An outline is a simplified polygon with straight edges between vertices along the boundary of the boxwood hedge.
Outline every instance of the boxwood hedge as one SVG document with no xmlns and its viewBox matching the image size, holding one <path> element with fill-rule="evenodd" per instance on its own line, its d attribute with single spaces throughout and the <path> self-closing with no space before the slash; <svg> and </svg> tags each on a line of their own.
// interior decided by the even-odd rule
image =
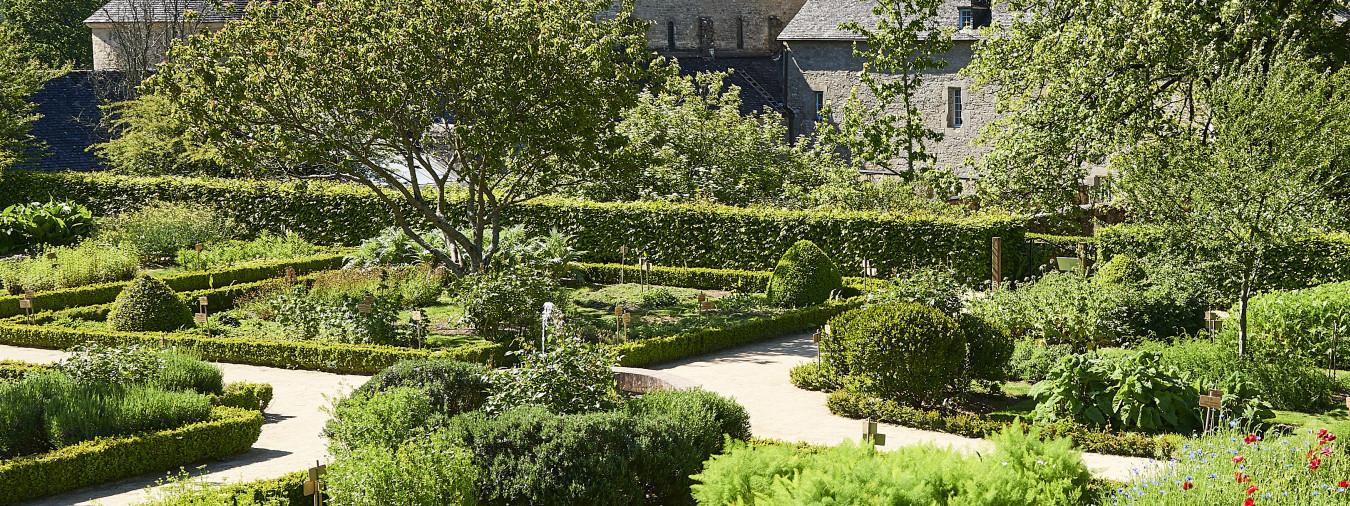
<svg viewBox="0 0 1350 506">
<path fill-rule="evenodd" d="M 575 245 L 590 262 L 620 262 L 619 247 L 629 247 L 629 261 L 641 255 L 660 265 L 761 270 L 772 268 L 781 253 L 798 240 L 811 240 L 832 254 L 846 273 L 855 272 L 862 259 L 870 259 L 881 273 L 918 265 L 949 264 L 968 283 L 990 278 L 991 237 L 1003 237 L 1003 272 L 1009 276 L 1022 266 L 1026 219 L 1006 215 L 985 214 L 964 218 L 895 215 L 864 212 L 824 212 L 734 208 L 709 204 L 633 203 L 600 203 L 561 198 L 543 198 L 509 209 L 502 218 L 506 224 L 522 224 L 539 233 L 555 228 L 576 235 Z M 5 177 L 8 191 L 0 195 L 0 208 L 19 196 L 45 195 L 83 203 L 100 215 L 134 208 L 156 199 L 211 206 L 255 231 L 294 231 L 314 242 L 329 244 L 354 244 L 388 227 L 390 212 L 364 188 L 331 183 L 221 180 L 166 177 L 144 178 L 99 174 L 12 172 Z"/>
<path fill-rule="evenodd" d="M 9 504 L 141 474 L 174 470 L 195 462 L 243 453 L 252 447 L 260 435 L 263 419 L 260 411 L 226 407 L 214 407 L 208 420 L 173 429 L 125 437 L 97 439 L 62 448 L 48 453 L 0 461 L 0 498 L 0 504 Z"/>
<path fill-rule="evenodd" d="M 856 298 L 845 301 L 836 301 L 816 306 L 785 312 L 777 315 L 689 331 L 671 335 L 621 343 L 613 347 L 620 354 L 620 365 L 634 367 L 663 363 L 708 353 L 795 332 L 810 330 L 821 326 L 834 316 L 861 304 L 861 299 Z"/>
</svg>

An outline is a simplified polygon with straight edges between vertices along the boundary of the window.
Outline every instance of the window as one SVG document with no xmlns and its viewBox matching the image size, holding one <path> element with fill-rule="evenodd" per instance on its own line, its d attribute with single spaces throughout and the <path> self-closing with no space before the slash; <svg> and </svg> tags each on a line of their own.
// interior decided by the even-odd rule
<svg viewBox="0 0 1350 506">
<path fill-rule="evenodd" d="M 949 111 L 948 118 L 948 128 L 961 128 L 963 124 L 963 114 L 962 91 L 960 87 L 950 87 L 948 90 L 948 107 Z"/>
<path fill-rule="evenodd" d="M 744 49 L 744 34 L 745 22 L 743 17 L 737 17 L 737 49 Z"/>
<path fill-rule="evenodd" d="M 960 7 L 958 10 L 958 19 L 957 26 L 958 30 L 963 30 L 967 28 L 974 28 L 974 13 L 972 7 Z"/>
<path fill-rule="evenodd" d="M 814 91 L 815 111 L 815 115 L 816 121 L 823 121 L 824 119 L 823 113 L 825 106 L 824 91 Z"/>
<path fill-rule="evenodd" d="M 676 34 L 675 23 L 672 19 L 672 21 L 668 21 L 667 28 L 667 44 L 668 50 L 672 50 L 672 51 L 676 49 Z"/>
</svg>

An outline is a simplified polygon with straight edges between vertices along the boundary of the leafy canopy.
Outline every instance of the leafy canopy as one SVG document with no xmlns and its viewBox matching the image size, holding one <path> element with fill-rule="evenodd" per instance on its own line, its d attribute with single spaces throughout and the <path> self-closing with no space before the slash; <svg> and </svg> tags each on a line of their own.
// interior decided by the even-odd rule
<svg viewBox="0 0 1350 506">
<path fill-rule="evenodd" d="M 29 51 L 29 46 L 21 42 L 17 34 L 5 25 L 0 23 L 0 172 L 22 160 L 35 145 L 35 141 L 31 135 L 31 126 L 40 117 L 35 112 L 35 106 L 29 100 L 30 95 L 40 90 L 45 82 L 64 73 L 66 69 L 55 69 L 44 64 Z"/>
</svg>

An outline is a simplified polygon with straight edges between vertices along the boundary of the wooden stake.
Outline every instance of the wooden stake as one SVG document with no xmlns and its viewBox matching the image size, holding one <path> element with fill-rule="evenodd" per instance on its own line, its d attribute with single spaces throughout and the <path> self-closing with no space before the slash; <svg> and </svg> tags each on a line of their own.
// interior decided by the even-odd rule
<svg viewBox="0 0 1350 506">
<path fill-rule="evenodd" d="M 992 237 L 992 286 L 995 291 L 1001 287 L 1002 273 L 1001 259 L 1002 253 L 1002 241 L 1001 237 Z"/>
</svg>

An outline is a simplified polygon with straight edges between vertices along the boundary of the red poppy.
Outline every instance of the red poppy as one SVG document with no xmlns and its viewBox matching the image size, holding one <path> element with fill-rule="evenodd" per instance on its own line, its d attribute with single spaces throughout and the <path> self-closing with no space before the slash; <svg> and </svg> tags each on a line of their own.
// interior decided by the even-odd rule
<svg viewBox="0 0 1350 506">
<path fill-rule="evenodd" d="M 1246 495 L 1250 496 L 1257 492 L 1258 491 L 1258 487 L 1254 485 L 1250 486 L 1246 489 Z"/>
<path fill-rule="evenodd" d="M 1251 444 L 1257 441 L 1258 437 L 1254 434 L 1249 434 L 1244 438 L 1244 442 L 1247 444 Z"/>
<path fill-rule="evenodd" d="M 1194 485 L 1193 484 L 1192 482 L 1188 480 L 1189 481 L 1184 481 L 1181 486 L 1183 490 L 1188 490 L 1192 489 Z"/>
<path fill-rule="evenodd" d="M 1350 481 L 1344 480 L 1341 481 L 1336 485 L 1340 488 L 1350 488 Z"/>
<path fill-rule="evenodd" d="M 1242 483 L 1247 481 L 1251 478 L 1244 473 L 1240 471 L 1234 473 L 1236 483 Z"/>
<path fill-rule="evenodd" d="M 1237 463 L 1241 463 L 1245 461 L 1245 457 L 1241 455 L 1236 455 L 1232 458 L 1232 462 L 1236 464 Z"/>
<path fill-rule="evenodd" d="M 1243 503 L 1243 506 L 1254 506 L 1255 502 L 1254 502 L 1253 498 L 1247 497 Z"/>
<path fill-rule="evenodd" d="M 1321 461 L 1319 458 L 1314 457 L 1309 460 L 1308 466 L 1311 471 L 1316 471 L 1320 467 Z"/>
</svg>

